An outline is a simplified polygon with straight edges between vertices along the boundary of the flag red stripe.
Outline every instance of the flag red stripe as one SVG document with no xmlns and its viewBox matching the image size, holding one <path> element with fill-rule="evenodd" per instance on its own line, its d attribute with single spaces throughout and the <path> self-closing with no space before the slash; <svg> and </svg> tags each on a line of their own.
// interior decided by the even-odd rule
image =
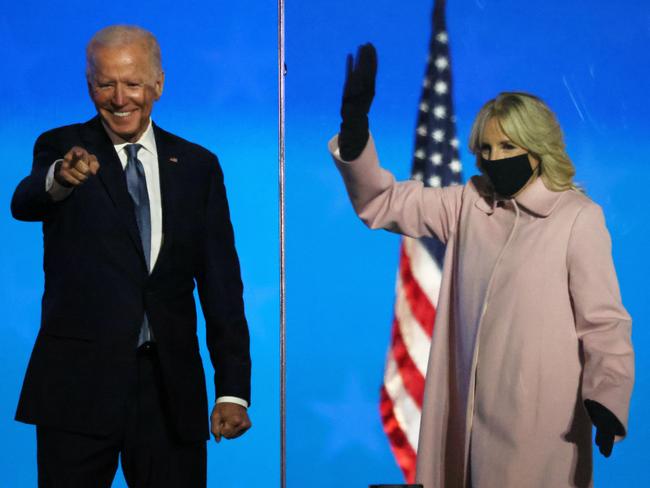
<svg viewBox="0 0 650 488">
<path fill-rule="evenodd" d="M 412 314 L 428 335 L 432 336 L 436 313 L 435 308 L 431 303 L 415 278 L 412 271 L 410 258 L 406 252 L 404 241 L 402 242 L 400 254 L 400 276 L 402 283 L 402 287 Z"/>
<path fill-rule="evenodd" d="M 416 471 L 416 453 L 410 444 L 405 434 L 402 430 L 394 415 L 394 405 L 385 388 L 382 386 L 380 394 L 380 412 L 384 430 L 390 441 L 390 445 L 397 462 L 404 474 L 407 483 L 414 483 Z"/>
<path fill-rule="evenodd" d="M 392 339 L 392 351 L 393 357 L 396 363 L 405 388 L 420 409 L 422 408 L 425 379 L 419 370 L 411 357 L 402 337 L 398 319 L 396 317 L 393 324 Z"/>
</svg>

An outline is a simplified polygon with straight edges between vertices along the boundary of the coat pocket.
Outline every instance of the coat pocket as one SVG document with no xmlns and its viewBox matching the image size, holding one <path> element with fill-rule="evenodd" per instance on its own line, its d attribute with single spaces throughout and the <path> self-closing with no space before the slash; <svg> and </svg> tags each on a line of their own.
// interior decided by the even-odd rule
<svg viewBox="0 0 650 488">
<path fill-rule="evenodd" d="M 69 316 L 51 315 L 53 316 L 44 317 L 41 324 L 41 333 L 50 336 L 67 339 L 71 339 L 88 342 L 95 341 L 95 335 L 89 325 L 88 321 L 83 318 L 76 316 Z"/>
</svg>

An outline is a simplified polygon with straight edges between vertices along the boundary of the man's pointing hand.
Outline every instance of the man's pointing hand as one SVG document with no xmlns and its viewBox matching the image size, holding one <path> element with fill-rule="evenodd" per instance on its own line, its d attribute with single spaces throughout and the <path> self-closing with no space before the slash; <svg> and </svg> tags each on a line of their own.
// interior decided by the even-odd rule
<svg viewBox="0 0 650 488">
<path fill-rule="evenodd" d="M 60 184 L 66 187 L 75 187 L 80 185 L 86 181 L 92 175 L 96 175 L 100 167 L 96 157 L 83 148 L 76 146 L 67 152 L 62 161 L 58 162 L 55 169 L 54 176 L 55 180 Z"/>
</svg>

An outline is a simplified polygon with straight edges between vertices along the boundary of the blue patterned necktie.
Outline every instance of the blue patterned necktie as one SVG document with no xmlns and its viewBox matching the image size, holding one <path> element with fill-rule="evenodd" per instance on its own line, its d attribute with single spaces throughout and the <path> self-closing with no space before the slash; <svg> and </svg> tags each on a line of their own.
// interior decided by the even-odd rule
<svg viewBox="0 0 650 488">
<path fill-rule="evenodd" d="M 136 220 L 141 240 L 148 271 L 150 272 L 151 268 L 150 263 L 151 239 L 151 222 L 150 207 L 145 174 L 143 166 L 141 162 L 137 157 L 137 153 L 142 146 L 139 144 L 131 144 L 124 147 L 127 154 L 127 163 L 125 169 L 126 179 L 128 191 L 133 201 Z M 138 345 L 141 345 L 152 340 L 152 335 L 146 314 L 145 314 L 138 341 Z"/>
</svg>

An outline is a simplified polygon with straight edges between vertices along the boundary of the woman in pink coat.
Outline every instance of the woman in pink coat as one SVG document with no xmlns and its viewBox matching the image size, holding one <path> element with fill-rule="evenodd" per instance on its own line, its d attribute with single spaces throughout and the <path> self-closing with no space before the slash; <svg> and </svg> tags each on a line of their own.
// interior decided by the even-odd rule
<svg viewBox="0 0 650 488">
<path fill-rule="evenodd" d="M 350 56 L 341 112 L 342 120 L 340 133 L 329 144 L 357 214 L 371 228 L 381 228 L 412 237 L 435 236 L 446 244 L 443 276 L 428 367 L 418 449 L 417 480 L 427 488 L 551 488 L 592 486 L 591 424 L 596 427 L 596 442 L 602 454 L 609 457 L 615 439 L 625 436 L 634 369 L 630 318 L 622 305 L 611 254 L 611 245 L 602 210 L 573 184 L 574 168 L 564 149 L 563 136 L 554 115 L 540 99 L 524 93 L 504 93 L 486 103 L 474 121 L 469 144 L 483 175 L 472 178 L 465 186 L 426 188 L 418 181 L 396 182 L 392 175 L 380 167 L 373 140 L 369 135 L 367 116 L 374 93 L 376 54 L 371 44 L 360 47 L 356 61 Z"/>
</svg>

